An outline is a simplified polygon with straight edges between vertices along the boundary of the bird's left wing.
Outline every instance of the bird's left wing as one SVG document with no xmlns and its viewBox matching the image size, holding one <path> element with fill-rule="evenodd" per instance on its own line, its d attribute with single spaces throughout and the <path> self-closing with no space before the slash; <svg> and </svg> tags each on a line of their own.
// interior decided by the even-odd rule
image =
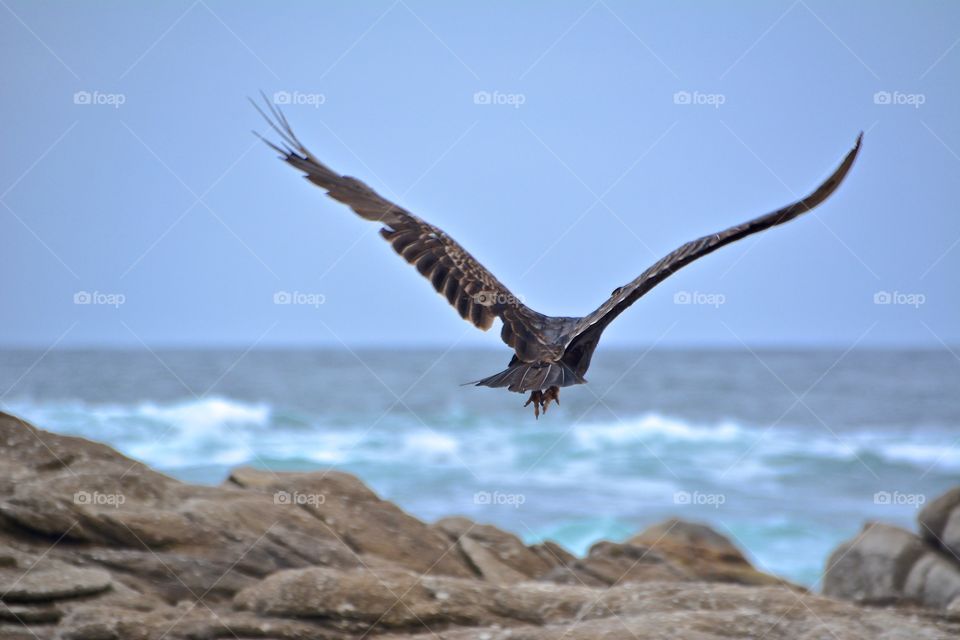
<svg viewBox="0 0 960 640">
<path fill-rule="evenodd" d="M 283 141 L 281 146 L 264 139 L 267 144 L 280 153 L 283 160 L 303 172 L 309 181 L 326 190 L 330 197 L 348 206 L 362 218 L 384 224 L 380 233 L 407 262 L 413 265 L 456 310 L 460 316 L 482 330 L 488 330 L 497 316 L 504 322 L 501 337 L 506 344 L 512 347 L 522 361 L 536 361 L 552 348 L 543 332 L 546 318 L 525 305 L 490 272 L 458 243 L 444 232 L 381 196 L 360 180 L 334 172 L 306 149 L 293 132 L 284 115 L 265 98 L 271 117 L 254 103 L 257 109 Z"/>
<path fill-rule="evenodd" d="M 811 210 L 829 197 L 841 183 L 851 167 L 860 149 L 863 134 L 861 132 L 853 147 L 835 171 L 818 187 L 806 197 L 775 211 L 717 233 L 702 237 L 681 246 L 657 262 L 628 284 L 616 289 L 608 300 L 590 314 L 582 318 L 568 335 L 570 343 L 586 333 L 601 330 L 627 308 L 661 282 L 683 267 L 727 244 L 734 242 L 752 234 L 789 221 Z"/>
</svg>

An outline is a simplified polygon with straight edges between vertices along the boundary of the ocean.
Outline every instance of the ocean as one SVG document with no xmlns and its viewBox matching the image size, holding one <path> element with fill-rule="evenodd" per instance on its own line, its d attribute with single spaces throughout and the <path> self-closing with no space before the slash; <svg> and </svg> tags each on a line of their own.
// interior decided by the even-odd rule
<svg viewBox="0 0 960 640">
<path fill-rule="evenodd" d="M 558 406 L 536 421 L 520 394 L 459 385 L 503 369 L 509 357 L 505 351 L 388 349 L 222 350 L 110 350 L 0 351 L 0 408 L 51 431 L 99 440 L 170 475 L 189 482 L 218 484 L 238 464 L 282 470 L 342 470 L 355 474 L 385 498 L 425 521 L 458 514 L 511 531 L 529 543 L 550 538 L 581 555 L 598 539 L 625 540 L 647 526 L 672 516 L 705 522 L 733 540 L 759 568 L 817 589 L 829 551 L 873 518 L 914 529 L 917 510 L 960 479 L 960 361 L 949 351 L 839 350 L 629 350 L 601 347 L 587 376 L 591 384 L 563 389 Z"/>
</svg>

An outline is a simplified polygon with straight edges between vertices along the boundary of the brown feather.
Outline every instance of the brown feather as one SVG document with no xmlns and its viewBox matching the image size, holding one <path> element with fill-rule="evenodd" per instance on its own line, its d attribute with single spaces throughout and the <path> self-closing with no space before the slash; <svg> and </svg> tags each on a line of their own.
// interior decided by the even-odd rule
<svg viewBox="0 0 960 640">
<path fill-rule="evenodd" d="M 444 295 L 444 289 L 449 273 L 448 267 L 442 263 L 444 262 L 438 262 L 431 277 L 431 281 L 436 291 L 442 295 Z"/>
<path fill-rule="evenodd" d="M 457 299 L 456 306 L 458 313 L 465 319 L 470 319 L 470 313 L 471 301 L 465 292 L 460 292 Z"/>
<path fill-rule="evenodd" d="M 416 264 L 416 268 L 420 274 L 428 277 L 432 275 L 431 271 L 437 263 L 437 255 L 428 252 L 419 258 Z"/>
<path fill-rule="evenodd" d="M 459 297 L 460 289 L 458 280 L 458 276 L 460 273 L 457 269 L 453 269 L 448 275 L 443 292 L 450 304 L 456 306 L 456 303 Z"/>
</svg>

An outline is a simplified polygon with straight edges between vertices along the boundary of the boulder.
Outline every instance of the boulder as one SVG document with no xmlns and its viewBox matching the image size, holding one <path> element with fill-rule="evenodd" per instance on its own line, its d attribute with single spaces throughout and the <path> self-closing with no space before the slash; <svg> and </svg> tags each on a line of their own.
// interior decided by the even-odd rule
<svg viewBox="0 0 960 640">
<path fill-rule="evenodd" d="M 823 592 L 828 595 L 869 603 L 884 604 L 902 599 L 907 578 L 916 563 L 927 550 L 922 540 L 914 534 L 904 529 L 875 522 L 865 523 L 860 533 L 853 539 L 838 546 L 828 558 L 823 584 Z"/>
<path fill-rule="evenodd" d="M 950 551 L 938 543 L 935 531 L 942 531 L 950 516 L 939 508 L 920 515 L 925 535 L 921 536 L 900 528 L 878 523 L 867 523 L 855 538 L 840 545 L 830 556 L 824 578 L 824 593 L 836 597 L 874 604 L 910 604 L 949 611 L 960 599 L 960 564 Z"/>
<path fill-rule="evenodd" d="M 960 566 L 938 553 L 930 551 L 924 554 L 919 558 L 912 568 L 903 587 L 903 598 L 909 601 L 915 602 L 927 607 L 940 608 L 946 609 L 956 600 L 960 599 Z"/>
<path fill-rule="evenodd" d="M 647 528 L 629 540 L 630 544 L 645 546 L 653 552 L 659 553 L 694 579 L 710 581 L 757 585 L 770 584 L 780 584 L 798 588 L 779 578 L 754 568 L 739 548 L 729 539 L 706 525 L 674 519 L 670 519 Z"/>
<path fill-rule="evenodd" d="M 960 562 L 960 487 L 955 487 L 926 505 L 917 516 L 921 535 L 933 546 L 941 548 Z"/>
</svg>

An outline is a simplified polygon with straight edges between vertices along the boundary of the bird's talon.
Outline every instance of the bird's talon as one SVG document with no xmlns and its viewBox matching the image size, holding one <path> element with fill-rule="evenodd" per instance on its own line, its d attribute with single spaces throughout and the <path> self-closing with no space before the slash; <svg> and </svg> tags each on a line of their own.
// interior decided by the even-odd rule
<svg viewBox="0 0 960 640">
<path fill-rule="evenodd" d="M 538 390 L 533 390 L 523 406 L 526 407 L 533 403 L 535 418 L 538 419 L 541 412 L 546 414 L 550 401 L 555 401 L 559 406 L 559 387 L 553 386 L 544 391 Z"/>
<path fill-rule="evenodd" d="M 551 400 L 555 402 L 559 405 L 559 386 L 550 386 L 543 394 L 542 398 L 543 406 L 543 410 L 545 414 Z"/>
<path fill-rule="evenodd" d="M 534 407 L 535 418 L 538 420 L 543 401 L 543 395 L 540 390 L 532 391 L 524 406 L 525 407 L 533 403 Z"/>
</svg>

